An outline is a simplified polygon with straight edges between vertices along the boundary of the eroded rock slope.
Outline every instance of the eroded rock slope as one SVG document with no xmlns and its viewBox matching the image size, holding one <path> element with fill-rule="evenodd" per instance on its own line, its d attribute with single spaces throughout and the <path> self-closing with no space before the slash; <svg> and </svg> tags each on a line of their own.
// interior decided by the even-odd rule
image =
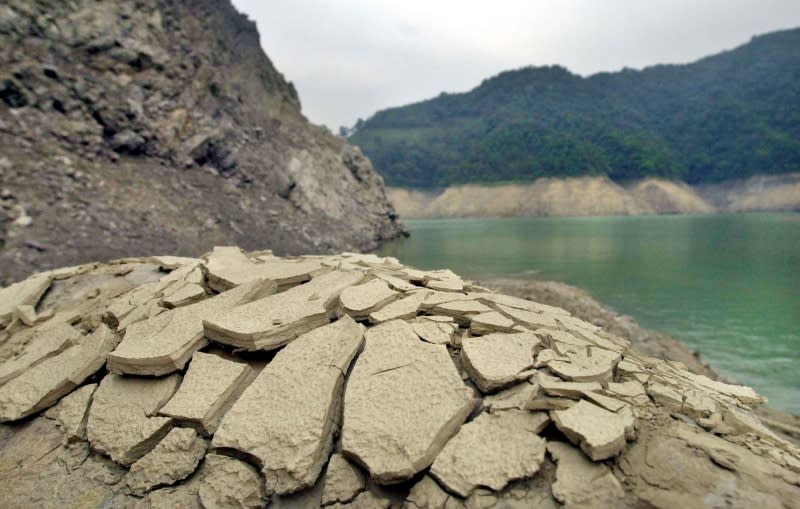
<svg viewBox="0 0 800 509">
<path fill-rule="evenodd" d="M 236 11 L 228 0 L 88 1 L 44 1 L 13 0 L 0 4 L 0 282 L 6 283 L 47 267 L 162 251 L 198 255 L 217 243 L 235 243 L 251 248 L 270 244 L 280 253 L 368 250 L 404 231 L 384 193 L 382 181 L 362 152 L 303 118 L 297 93 L 262 52 L 254 23 Z"/>
<path fill-rule="evenodd" d="M 582 507 L 793 507 L 800 498 L 800 449 L 767 430 L 751 409 L 764 401 L 749 387 L 722 383 L 687 371 L 680 363 L 650 358 L 636 352 L 626 341 L 559 308 L 489 291 L 447 270 L 419 271 L 390 258 L 355 254 L 282 258 L 267 251 L 246 253 L 234 247 L 220 247 L 199 259 L 164 256 L 124 259 L 39 273 L 0 292 L 0 457 L 0 507 L 402 507 L 407 508 Z"/>
</svg>

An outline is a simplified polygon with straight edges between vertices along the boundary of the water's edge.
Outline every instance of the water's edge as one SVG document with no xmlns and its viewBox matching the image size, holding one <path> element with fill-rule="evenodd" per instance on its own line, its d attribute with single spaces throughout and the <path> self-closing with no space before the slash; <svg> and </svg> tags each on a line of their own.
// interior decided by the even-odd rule
<svg viewBox="0 0 800 509">
<path fill-rule="evenodd" d="M 683 342 L 667 334 L 643 328 L 634 318 L 620 314 L 610 307 L 598 301 L 586 290 L 560 282 L 543 280 L 519 278 L 488 278 L 477 282 L 498 292 L 563 308 L 579 318 L 602 327 L 612 333 L 630 341 L 634 348 L 647 355 L 679 362 L 692 372 L 730 383 L 737 381 L 721 375 L 712 366 L 702 360 L 701 355 Z M 755 409 L 759 416 L 771 429 L 796 442 L 800 442 L 800 416 L 765 406 Z"/>
<path fill-rule="evenodd" d="M 481 281 L 502 279 L 527 282 L 532 279 L 560 281 L 595 294 L 610 309 L 634 316 L 643 327 L 668 334 L 699 352 L 723 376 L 757 388 L 778 409 L 800 415 L 800 393 L 794 367 L 798 361 L 800 310 L 800 213 L 759 213 L 618 217 L 455 219 L 426 219 L 409 221 L 412 237 L 385 245 L 380 254 L 395 256 L 404 263 L 424 269 L 447 267 L 470 279 Z M 533 300 L 561 299 L 552 288 L 549 295 L 532 295 Z M 503 288 L 504 293 L 517 293 L 514 288 Z"/>
</svg>

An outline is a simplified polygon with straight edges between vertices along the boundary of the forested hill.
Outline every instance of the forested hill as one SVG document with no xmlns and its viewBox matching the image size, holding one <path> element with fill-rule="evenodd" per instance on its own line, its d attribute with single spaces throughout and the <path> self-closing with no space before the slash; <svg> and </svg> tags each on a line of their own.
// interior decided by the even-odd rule
<svg viewBox="0 0 800 509">
<path fill-rule="evenodd" d="M 800 172 L 800 28 L 757 36 L 743 46 L 685 65 L 659 65 L 639 71 L 631 70 L 580 77 L 561 67 L 529 67 L 498 74 L 468 93 L 446 94 L 416 104 L 380 111 L 359 126 L 350 139 L 370 157 L 388 185 L 406 187 L 434 187 L 460 183 L 528 181 L 545 176 L 607 175 L 616 181 L 653 176 L 684 180 L 691 183 L 718 181 L 766 173 Z"/>
</svg>

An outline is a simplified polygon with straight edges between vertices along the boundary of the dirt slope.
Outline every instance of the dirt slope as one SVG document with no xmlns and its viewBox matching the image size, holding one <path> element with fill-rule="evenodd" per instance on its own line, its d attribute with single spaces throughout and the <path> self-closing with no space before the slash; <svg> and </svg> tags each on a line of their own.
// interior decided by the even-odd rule
<svg viewBox="0 0 800 509">
<path fill-rule="evenodd" d="M 360 151 L 303 118 L 297 93 L 261 50 L 255 24 L 233 8 L 228 0 L 129 2 L 121 0 L 86 2 L 12 0 L 0 6 L 0 235 L 0 281 L 21 278 L 36 269 L 147 252 L 199 254 L 218 242 L 235 242 L 251 248 L 271 248 L 283 253 L 371 249 L 404 231 L 385 195 L 381 179 Z"/>
</svg>

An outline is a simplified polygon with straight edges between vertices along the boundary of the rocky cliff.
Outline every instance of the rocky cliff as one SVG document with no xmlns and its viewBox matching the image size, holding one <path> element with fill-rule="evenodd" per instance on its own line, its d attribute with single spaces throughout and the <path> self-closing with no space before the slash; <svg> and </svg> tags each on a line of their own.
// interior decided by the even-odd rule
<svg viewBox="0 0 800 509">
<path fill-rule="evenodd" d="M 94 1 L 45 1 L 10 0 L 0 8 L 0 280 L 16 279 L 38 268 L 147 252 L 201 253 L 218 242 L 234 242 L 251 248 L 268 246 L 280 253 L 370 249 L 404 231 L 385 195 L 381 179 L 361 152 L 303 118 L 297 93 L 262 52 L 255 25 L 224 0 Z"/>
<path fill-rule="evenodd" d="M 389 188 L 388 194 L 401 216 L 407 218 L 464 217 L 592 216 L 771 211 L 800 211 L 800 174 L 774 176 L 757 176 L 746 179 L 694 186 L 678 181 L 649 178 L 621 185 L 605 177 L 543 178 L 529 184 L 483 185 L 459 185 L 436 191 Z"/>
</svg>

